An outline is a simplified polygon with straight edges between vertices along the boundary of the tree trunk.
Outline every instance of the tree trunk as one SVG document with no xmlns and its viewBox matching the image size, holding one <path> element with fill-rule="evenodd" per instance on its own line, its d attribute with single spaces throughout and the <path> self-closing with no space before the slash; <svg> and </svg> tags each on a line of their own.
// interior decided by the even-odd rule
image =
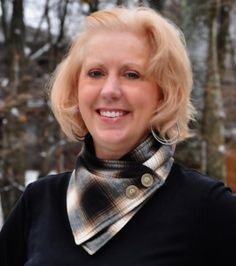
<svg viewBox="0 0 236 266">
<path fill-rule="evenodd" d="M 232 129 L 232 125 L 235 120 L 236 106 L 235 107 L 236 91 L 236 83 L 234 57 L 234 47 L 232 39 L 230 33 L 230 28 L 231 10 L 233 10 L 233 0 L 225 0 L 222 4 L 220 8 L 220 24 L 218 38 L 219 67 L 221 79 L 222 94 L 224 102 L 225 117 L 226 143 L 227 148 L 226 159 L 226 182 L 235 192 L 236 182 L 236 172 L 232 171 L 235 169 L 235 161 L 232 160 L 235 158 L 235 148 L 236 144 L 234 135 Z"/>
<path fill-rule="evenodd" d="M 9 68 L 10 66 L 9 72 L 9 76 L 14 85 L 16 91 L 16 84 L 20 85 L 19 84 L 19 79 L 23 74 L 25 71 L 25 57 L 24 53 L 25 41 L 25 28 L 24 21 L 23 4 L 23 0 L 14 0 L 13 3 L 13 9 L 11 22 L 10 27 L 10 34 L 8 42 L 9 52 Z"/>
<path fill-rule="evenodd" d="M 208 59 L 208 67 L 205 96 L 204 122 L 203 135 L 205 139 L 206 143 L 206 149 L 207 159 L 206 166 L 207 174 L 211 176 L 215 177 L 221 180 L 225 180 L 225 157 L 224 153 L 225 151 L 223 114 L 222 97 L 219 68 L 218 61 L 217 38 L 218 34 L 218 24 L 220 4 L 220 0 L 211 0 L 209 4 L 209 36 Z"/>
<path fill-rule="evenodd" d="M 222 94 L 224 101 L 224 107 L 227 119 L 225 119 L 225 125 L 226 129 L 230 129 L 230 125 L 235 121 L 236 105 L 235 107 L 236 92 L 235 88 L 236 82 L 236 78 L 235 73 L 236 70 L 234 60 L 234 47 L 233 40 L 234 36 L 230 36 L 229 28 L 230 24 L 230 13 L 233 8 L 233 3 L 229 0 L 225 0 L 222 4 L 220 10 L 220 24 L 218 38 L 218 44 L 219 64 L 219 68 L 221 79 Z M 231 142 L 231 138 L 230 133 L 226 134 L 228 142 Z"/>
<path fill-rule="evenodd" d="M 1 195 L 4 218 L 5 219 L 14 204 L 23 190 L 24 178 L 24 171 L 26 162 L 25 159 L 25 148 L 21 141 L 21 136 L 25 126 L 19 121 L 19 112 L 18 108 L 10 108 L 7 112 L 3 112 L 4 116 L 2 119 L 7 122 L 5 126 L 3 122 L 1 132 L 1 145 L 4 149 L 9 151 L 7 155 L 1 154 L 4 163 L 1 166 L 2 177 L 1 182 Z M 23 90 L 28 89 L 22 82 L 22 77 L 25 72 L 26 64 L 24 53 L 25 41 L 25 30 L 23 8 L 23 0 L 13 0 L 13 6 L 12 17 L 8 26 L 5 27 L 9 29 L 9 37 L 5 39 L 5 45 L 7 53 L 7 75 L 9 78 L 8 98 L 16 98 L 17 94 Z"/>
<path fill-rule="evenodd" d="M 165 0 L 157 0 L 159 1 L 155 0 L 152 0 L 148 1 L 151 8 L 153 8 L 153 9 L 161 11 L 162 10 L 164 6 Z"/>
<path fill-rule="evenodd" d="M 117 6 L 119 6 L 123 5 L 123 0 L 117 0 L 116 3 Z"/>
</svg>

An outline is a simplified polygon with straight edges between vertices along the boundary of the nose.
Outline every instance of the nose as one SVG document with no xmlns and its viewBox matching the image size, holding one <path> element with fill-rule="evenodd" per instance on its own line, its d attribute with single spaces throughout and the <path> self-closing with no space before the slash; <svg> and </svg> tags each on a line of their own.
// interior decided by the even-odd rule
<svg viewBox="0 0 236 266">
<path fill-rule="evenodd" d="M 107 100 L 116 100 L 120 98 L 122 94 L 121 88 L 121 84 L 118 77 L 116 75 L 112 74 L 109 74 L 104 81 L 103 85 L 101 89 L 101 97 Z"/>
</svg>

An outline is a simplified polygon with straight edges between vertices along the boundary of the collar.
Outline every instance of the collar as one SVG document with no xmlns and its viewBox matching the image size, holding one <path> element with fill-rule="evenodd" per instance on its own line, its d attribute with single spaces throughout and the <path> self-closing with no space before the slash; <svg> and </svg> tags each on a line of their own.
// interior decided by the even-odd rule
<svg viewBox="0 0 236 266">
<path fill-rule="evenodd" d="M 153 138 L 151 134 L 140 144 L 121 158 L 118 160 L 101 160 L 96 157 L 93 142 L 92 136 L 88 133 L 85 138 L 85 141 L 80 154 L 79 159 L 77 162 L 77 169 L 82 159 L 84 164 L 93 172 L 100 171 L 101 174 L 106 174 L 107 171 L 118 170 L 123 170 L 135 165 L 140 165 L 140 163 L 144 163 L 147 159 L 154 155 L 156 151 L 160 148 L 160 144 Z"/>
<path fill-rule="evenodd" d="M 103 246 L 126 225 L 129 220 L 140 210 L 147 201 L 164 183 L 172 167 L 173 161 L 174 146 L 159 145 L 154 138 L 150 135 L 138 146 L 119 160 L 101 160 L 96 158 L 93 147 L 92 138 L 89 134 L 85 139 L 84 145 L 80 154 L 77 160 L 76 167 L 71 176 L 67 193 L 67 210 L 70 224 L 76 245 L 81 245 L 91 256 Z"/>
</svg>

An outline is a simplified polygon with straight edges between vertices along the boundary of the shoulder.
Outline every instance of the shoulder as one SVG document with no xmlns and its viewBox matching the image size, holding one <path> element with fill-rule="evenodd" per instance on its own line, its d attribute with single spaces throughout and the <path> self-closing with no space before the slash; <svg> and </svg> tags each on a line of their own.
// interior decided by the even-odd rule
<svg viewBox="0 0 236 266">
<path fill-rule="evenodd" d="M 43 177 L 39 178 L 38 180 L 31 183 L 27 186 L 25 191 L 24 194 L 28 194 L 33 195 L 36 197 L 38 196 L 42 197 L 42 193 L 45 197 L 47 195 L 49 196 L 55 194 L 60 194 L 64 192 L 67 188 L 71 174 L 72 173 L 68 171 L 68 172 L 59 173 L 59 174 L 50 175 Z"/>
<path fill-rule="evenodd" d="M 194 169 L 188 168 L 181 165 L 177 163 L 174 163 L 172 170 L 170 174 L 171 179 L 179 186 L 183 193 L 187 194 L 188 196 L 195 197 L 201 197 L 202 200 L 212 200 L 214 201 L 223 197 L 233 198 L 232 199 L 236 204 L 236 196 L 232 192 L 230 188 L 225 185 L 223 181 L 218 180 L 214 177 L 210 177 Z"/>
<path fill-rule="evenodd" d="M 230 265 L 234 255 L 234 245 L 232 245 L 236 237 L 235 227 L 236 221 L 236 196 L 227 185 L 213 177 L 210 177 L 200 172 L 175 163 L 173 166 L 170 176 L 170 185 L 172 184 L 172 193 L 175 193 L 175 204 L 180 203 L 177 207 L 183 211 L 188 213 L 188 217 L 184 216 L 186 222 L 191 215 L 194 226 L 194 228 L 201 239 L 204 238 L 204 243 L 201 244 L 206 248 L 212 261 L 212 265 Z"/>
<path fill-rule="evenodd" d="M 214 186 L 217 185 L 224 185 L 223 181 L 217 180 L 216 178 L 212 177 L 209 176 L 194 169 L 190 168 L 188 168 L 180 164 L 176 163 L 175 162 L 172 168 L 171 175 L 178 179 L 178 182 L 184 182 L 186 185 L 193 186 L 193 185 L 203 189 L 209 189 Z"/>
<path fill-rule="evenodd" d="M 193 169 L 190 169 L 175 163 L 173 167 L 170 175 L 169 186 L 170 187 L 169 192 L 171 191 L 172 198 L 176 204 L 180 203 L 178 204 L 191 212 L 197 213 L 202 215 L 202 217 L 206 217 L 202 220 L 208 221 L 210 225 L 214 224 L 218 226 L 219 228 L 224 226 L 228 223 L 227 227 L 235 227 L 236 221 L 236 195 L 232 192 L 230 188 L 221 181 L 201 173 Z M 228 234 L 228 231 L 226 230 L 225 234 Z"/>
<path fill-rule="evenodd" d="M 62 183 L 66 182 L 71 175 L 72 172 L 70 171 L 66 171 L 68 172 L 57 173 L 59 174 L 53 174 L 42 177 L 35 181 L 30 184 L 36 186 L 53 185 L 60 185 Z"/>
</svg>

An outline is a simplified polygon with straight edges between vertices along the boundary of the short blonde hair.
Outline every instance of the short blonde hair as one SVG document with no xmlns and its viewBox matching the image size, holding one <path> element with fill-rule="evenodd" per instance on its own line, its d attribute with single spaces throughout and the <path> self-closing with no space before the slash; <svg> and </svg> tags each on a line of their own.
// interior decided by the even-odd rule
<svg viewBox="0 0 236 266">
<path fill-rule="evenodd" d="M 74 140 L 80 139 L 87 133 L 87 129 L 79 111 L 78 100 L 78 81 L 83 61 L 83 51 L 89 38 L 99 30 L 124 31 L 131 31 L 144 36 L 148 41 L 150 45 L 152 54 L 150 61 L 148 72 L 150 75 L 154 75 L 159 89 L 161 89 L 163 99 L 151 119 L 150 123 L 159 133 L 162 138 L 172 138 L 176 133 L 176 126 L 178 123 L 179 133 L 179 142 L 190 136 L 189 121 L 194 119 L 195 110 L 190 100 L 192 85 L 192 71 L 190 61 L 186 49 L 183 35 L 179 29 L 172 23 L 150 8 L 145 7 L 141 7 L 130 9 L 122 7 L 118 7 L 110 10 L 103 10 L 93 13 L 85 19 L 85 23 L 82 32 L 75 39 L 66 57 L 57 68 L 51 81 L 51 99 L 52 109 L 56 118 L 65 134 L 70 138 Z"/>
</svg>

